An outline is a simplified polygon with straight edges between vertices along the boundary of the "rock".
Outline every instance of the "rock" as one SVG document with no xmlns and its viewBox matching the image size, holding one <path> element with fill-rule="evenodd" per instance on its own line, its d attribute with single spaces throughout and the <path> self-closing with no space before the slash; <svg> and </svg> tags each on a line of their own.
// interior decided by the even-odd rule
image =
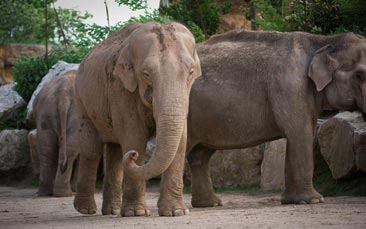
<svg viewBox="0 0 366 229">
<path fill-rule="evenodd" d="M 266 143 L 263 160 L 261 166 L 261 188 L 266 191 L 271 190 L 275 190 L 284 189 L 285 179 L 285 160 L 287 139 L 280 139 L 278 140 Z"/>
<path fill-rule="evenodd" d="M 45 45 L 25 44 L 0 44 L 0 86 L 11 83 L 14 81 L 12 73 L 12 68 L 16 60 L 22 56 L 36 57 L 41 56 L 45 54 Z M 55 46 L 49 46 L 49 51 L 58 48 Z"/>
<path fill-rule="evenodd" d="M 148 141 L 145 153 L 145 163 L 147 163 L 151 157 L 155 149 L 156 144 L 156 140 L 157 139 L 153 138 L 152 139 Z"/>
<path fill-rule="evenodd" d="M 29 102 L 27 106 L 27 119 L 29 120 L 31 119 L 31 115 L 33 108 L 33 104 L 34 100 L 42 88 L 49 82 L 56 77 L 60 75 L 64 72 L 70 70 L 77 70 L 79 66 L 79 64 L 70 64 L 63 61 L 58 61 L 49 71 L 42 79 L 42 80 L 39 84 L 36 89 L 33 93 Z"/>
<path fill-rule="evenodd" d="M 30 166 L 30 162 L 29 147 L 27 139 L 28 131 L 26 130 L 5 130 L 0 132 L 0 171 L 6 171 L 23 167 L 27 167 Z"/>
<path fill-rule="evenodd" d="M 262 161 L 263 155 L 261 151 L 260 146 L 250 147 L 252 148 L 229 150 L 218 150 L 212 157 L 210 161 L 210 172 L 213 184 L 213 186 L 217 188 L 230 187 L 237 187 L 245 185 L 258 184 L 260 181 L 260 165 Z"/>
<path fill-rule="evenodd" d="M 26 104 L 22 97 L 15 91 L 13 89 L 14 84 L 9 84 L 0 87 L 0 123 L 4 123 L 14 114 L 26 106 Z"/>
<path fill-rule="evenodd" d="M 344 178 L 352 175 L 356 171 L 361 171 L 366 172 L 366 123 L 363 121 L 362 116 L 359 112 L 342 112 L 324 122 L 319 128 L 318 133 L 318 140 L 320 147 L 321 153 L 323 157 L 328 165 L 333 177 L 336 179 Z"/>
</svg>

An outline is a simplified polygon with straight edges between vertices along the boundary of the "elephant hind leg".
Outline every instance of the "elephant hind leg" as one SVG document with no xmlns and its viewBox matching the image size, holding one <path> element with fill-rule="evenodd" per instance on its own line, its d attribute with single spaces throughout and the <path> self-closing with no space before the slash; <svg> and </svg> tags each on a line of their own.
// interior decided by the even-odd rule
<svg viewBox="0 0 366 229">
<path fill-rule="evenodd" d="M 39 183 L 38 196 L 51 196 L 53 193 L 53 187 L 57 169 L 58 155 L 58 144 L 57 135 L 51 130 L 38 130 L 37 143 L 37 149 L 39 153 L 40 173 L 39 179 Z"/>
<path fill-rule="evenodd" d="M 75 159 L 75 155 L 78 155 L 77 154 L 74 149 L 67 149 L 67 152 L 69 156 L 67 158 L 67 162 L 68 166 L 66 167 L 65 171 L 61 171 L 61 169 L 63 161 L 59 160 L 53 191 L 53 196 L 58 197 L 63 197 L 72 196 L 71 183 L 71 178 L 73 171 L 73 166 Z"/>
<path fill-rule="evenodd" d="M 191 178 L 192 198 L 191 203 L 193 207 L 205 207 L 222 206 L 222 202 L 220 198 L 214 193 L 212 181 L 209 172 L 209 162 L 211 157 L 215 152 L 216 150 L 203 147 L 199 145 L 192 149 L 188 156 L 188 162 L 190 167 L 191 173 Z"/>
</svg>

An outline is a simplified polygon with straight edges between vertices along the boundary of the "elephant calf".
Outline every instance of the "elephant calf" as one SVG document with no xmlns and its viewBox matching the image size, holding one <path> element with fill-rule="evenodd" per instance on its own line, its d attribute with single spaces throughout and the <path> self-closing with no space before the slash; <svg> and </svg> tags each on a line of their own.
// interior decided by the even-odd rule
<svg viewBox="0 0 366 229">
<path fill-rule="evenodd" d="M 208 171 L 210 157 L 217 149 L 229 149 L 250 147 L 264 142 L 287 137 L 287 149 L 285 163 L 285 189 L 281 200 L 283 204 L 320 203 L 324 198 L 313 188 L 313 144 L 318 114 L 323 110 L 359 110 L 366 113 L 366 39 L 351 33 L 328 36 L 314 35 L 301 32 L 288 33 L 270 32 L 250 32 L 238 30 L 215 36 L 200 45 L 198 49 L 202 70 L 202 77 L 197 79 L 191 90 L 188 123 L 188 141 L 187 145 L 188 159 L 192 174 L 192 206 L 197 207 L 208 207 L 222 202 L 214 193 Z"/>
<path fill-rule="evenodd" d="M 70 183 L 74 162 L 79 153 L 78 147 L 80 143 L 76 139 L 74 135 L 77 130 L 77 120 L 74 108 L 74 90 L 76 70 L 70 70 L 49 82 L 40 92 L 37 96 L 34 102 L 31 117 L 36 123 L 37 131 L 31 131 L 28 137 L 31 146 L 36 142 L 36 149 L 32 153 L 32 160 L 36 169 L 39 165 L 39 182 L 40 180 L 38 195 L 45 196 L 51 195 L 59 197 L 68 196 L 72 195 Z"/>
</svg>

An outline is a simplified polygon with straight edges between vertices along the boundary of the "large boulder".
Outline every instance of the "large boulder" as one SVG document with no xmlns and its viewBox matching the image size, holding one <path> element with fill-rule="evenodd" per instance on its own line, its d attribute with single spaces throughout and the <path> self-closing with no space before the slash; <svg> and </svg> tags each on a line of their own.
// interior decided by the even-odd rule
<svg viewBox="0 0 366 229">
<path fill-rule="evenodd" d="M 42 80 L 39 84 L 36 89 L 33 93 L 29 102 L 27 106 L 28 113 L 27 114 L 27 120 L 31 119 L 31 115 L 33 108 L 33 104 L 34 100 L 43 87 L 49 82 L 56 77 L 62 74 L 63 72 L 71 70 L 77 70 L 79 66 L 79 64 L 70 64 L 63 61 L 58 61 L 49 71 L 42 79 Z"/>
<path fill-rule="evenodd" d="M 15 91 L 13 90 L 14 84 L 6 84 L 8 85 L 1 86 L 0 89 L 0 124 L 5 122 L 13 115 L 26 106 L 26 104 L 22 97 Z"/>
<path fill-rule="evenodd" d="M 213 184 L 213 186 L 217 188 L 226 187 L 237 187 L 245 185 L 258 184 L 260 181 L 260 165 L 262 161 L 263 157 L 263 145 L 244 149 L 226 150 L 218 150 L 212 157 L 210 161 L 210 172 Z"/>
<path fill-rule="evenodd" d="M 366 123 L 363 121 L 362 116 L 359 112 L 343 112 L 327 120 L 319 127 L 318 133 L 318 140 L 322 156 L 328 165 L 334 179 L 345 178 L 351 176 L 354 172 L 359 171 L 366 172 Z"/>
<path fill-rule="evenodd" d="M 27 167 L 31 165 L 30 160 L 29 147 L 27 139 L 28 131 L 26 130 L 5 130 L 0 132 L 0 171 L 7 171 L 23 167 Z"/>
<path fill-rule="evenodd" d="M 266 143 L 263 160 L 261 166 L 261 188 L 266 191 L 271 190 L 275 190 L 284 189 L 285 179 L 285 160 L 287 139 L 280 139 L 278 140 Z"/>
</svg>

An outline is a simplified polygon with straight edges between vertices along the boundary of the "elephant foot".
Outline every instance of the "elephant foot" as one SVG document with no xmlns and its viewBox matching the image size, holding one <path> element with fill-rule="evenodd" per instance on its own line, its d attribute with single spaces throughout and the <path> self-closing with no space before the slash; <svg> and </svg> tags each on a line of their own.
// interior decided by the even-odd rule
<svg viewBox="0 0 366 229">
<path fill-rule="evenodd" d="M 121 212 L 121 205 L 119 201 L 119 203 L 115 203 L 111 201 L 103 200 L 102 210 L 102 214 L 105 215 L 119 215 Z"/>
<path fill-rule="evenodd" d="M 53 194 L 53 187 L 51 186 L 39 186 L 38 192 L 38 196 L 52 196 Z"/>
<path fill-rule="evenodd" d="M 79 212 L 83 214 L 95 214 L 97 210 L 97 209 L 93 194 L 92 196 L 81 196 L 77 194 L 76 195 L 74 201 L 74 208 Z"/>
<path fill-rule="evenodd" d="M 148 209 L 147 208 L 145 204 L 123 204 L 121 210 L 121 216 L 126 217 L 143 216 L 150 216 L 150 210 Z"/>
<path fill-rule="evenodd" d="M 54 188 L 53 191 L 53 196 L 56 197 L 67 197 L 72 196 L 72 192 L 70 188 Z"/>
<path fill-rule="evenodd" d="M 159 205 L 158 209 L 160 217 L 161 216 L 180 216 L 187 215 L 189 214 L 189 210 L 185 205 L 182 200 L 178 200 L 180 201 L 165 201 L 160 204 Z"/>
<path fill-rule="evenodd" d="M 286 191 L 282 194 L 281 201 L 282 204 L 313 204 L 324 203 L 324 199 L 323 196 L 314 190 L 312 190 L 312 191 L 300 193 L 301 194 L 295 194 L 286 192 Z"/>
<path fill-rule="evenodd" d="M 205 194 L 207 195 L 193 195 L 191 201 L 192 207 L 198 208 L 211 207 L 217 206 L 221 206 L 223 205 L 221 199 L 214 194 L 209 195 Z"/>
</svg>

